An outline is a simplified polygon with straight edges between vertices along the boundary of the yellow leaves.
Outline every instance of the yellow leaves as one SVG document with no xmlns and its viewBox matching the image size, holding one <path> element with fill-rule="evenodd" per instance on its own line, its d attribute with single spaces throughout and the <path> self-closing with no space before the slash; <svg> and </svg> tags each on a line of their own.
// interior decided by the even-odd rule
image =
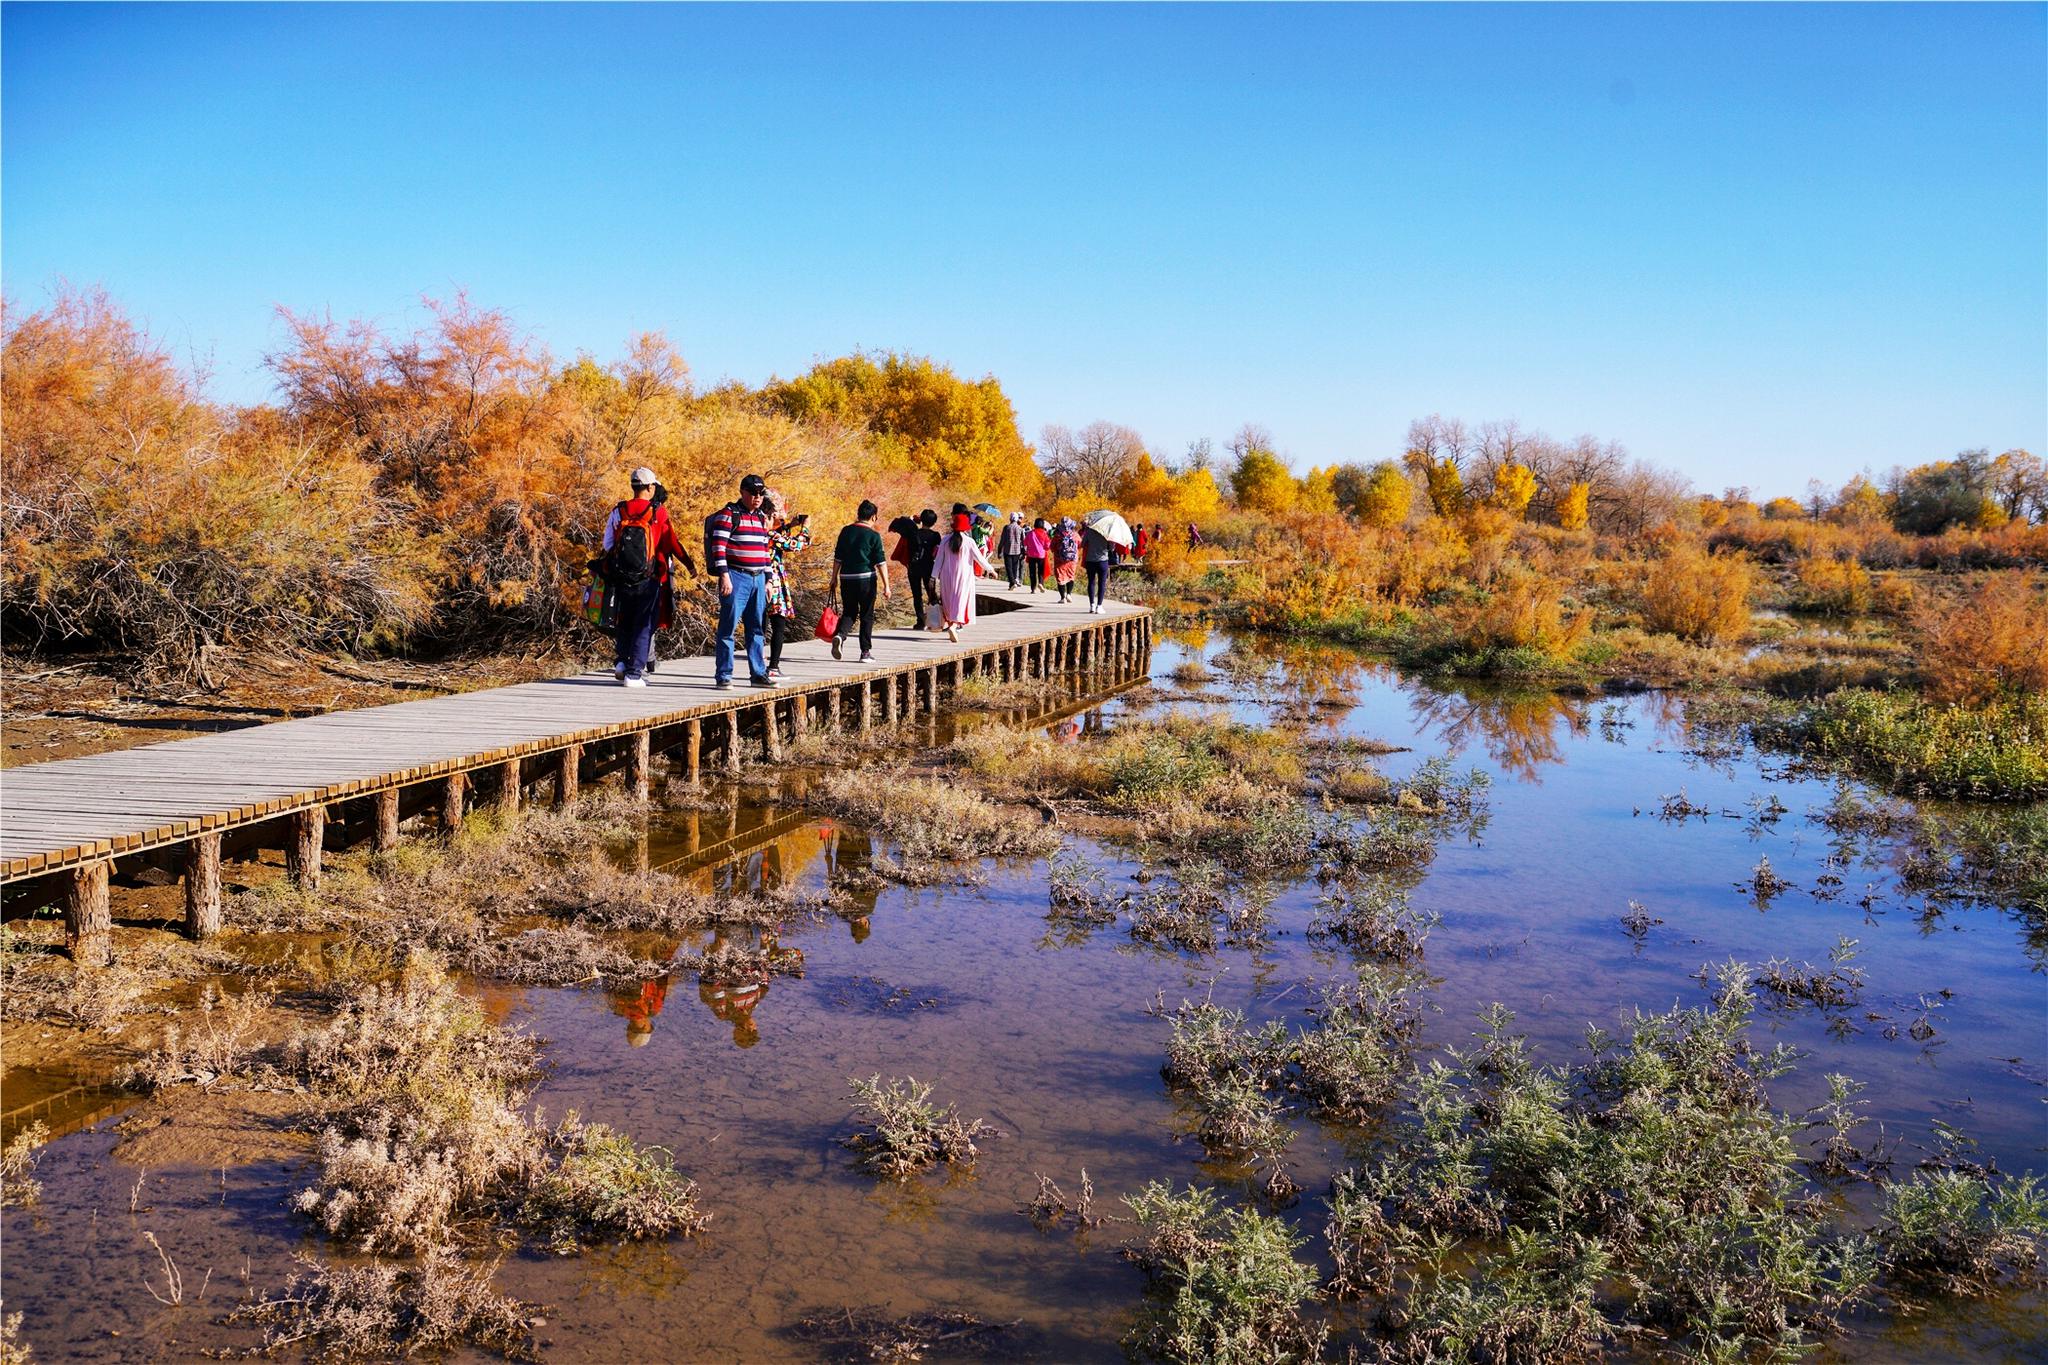
<svg viewBox="0 0 2048 1365">
<path fill-rule="evenodd" d="M 1712 642 L 1739 638 L 1750 626 L 1747 601 L 1754 573 L 1749 561 L 1736 555 L 1711 555 L 1681 541 L 1651 566 L 1643 592 L 1645 617 L 1650 628 L 1696 642 Z"/>
<path fill-rule="evenodd" d="M 1558 505 L 1558 523 L 1561 528 L 1568 531 L 1578 531 L 1586 528 L 1589 517 L 1590 483 L 1581 481 L 1570 484 Z"/>
<path fill-rule="evenodd" d="M 1533 471 L 1526 466 L 1516 463 L 1507 463 L 1498 467 L 1494 476 L 1494 496 L 1496 504 L 1516 519 L 1524 517 L 1529 504 L 1537 490 L 1537 480 Z"/>
<path fill-rule="evenodd" d="M 1391 463 L 1382 463 L 1373 469 L 1354 510 L 1365 525 L 1382 530 L 1395 530 L 1406 523 L 1414 498 L 1414 487 L 1400 470 Z"/>
<path fill-rule="evenodd" d="M 1272 452 L 1256 447 L 1245 449 L 1232 473 L 1232 489 L 1239 506 L 1247 510 L 1276 514 L 1288 512 L 1295 504 L 1300 488 L 1291 472 Z"/>
</svg>

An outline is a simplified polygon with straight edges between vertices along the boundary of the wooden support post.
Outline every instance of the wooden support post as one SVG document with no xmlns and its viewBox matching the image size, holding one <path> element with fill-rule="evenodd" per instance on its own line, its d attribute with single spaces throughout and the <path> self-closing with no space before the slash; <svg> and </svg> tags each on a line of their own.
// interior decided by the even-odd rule
<svg viewBox="0 0 2048 1365">
<path fill-rule="evenodd" d="M 467 777 L 462 773 L 453 773 L 443 780 L 440 808 L 440 825 L 445 834 L 452 835 L 461 827 L 464 818 Z"/>
<path fill-rule="evenodd" d="M 625 782 L 627 794 L 635 802 L 648 800 L 651 785 L 652 733 L 643 729 L 628 737 L 626 744 Z"/>
<path fill-rule="evenodd" d="M 800 737 L 809 732 L 810 724 L 807 694 L 799 693 L 792 698 L 792 729 L 795 736 Z"/>
<path fill-rule="evenodd" d="M 829 731 L 834 734 L 840 733 L 842 729 L 842 687 L 835 685 L 828 691 L 827 712 L 827 726 Z"/>
<path fill-rule="evenodd" d="M 400 788 L 392 787 L 377 792 L 374 797 L 374 820 L 372 838 L 373 851 L 382 853 L 396 850 L 400 839 Z"/>
<path fill-rule="evenodd" d="M 895 701 L 895 718 L 899 721 L 907 717 L 911 709 L 909 702 L 909 676 L 900 672 L 892 676 L 891 685 Z"/>
<path fill-rule="evenodd" d="M 922 671 L 923 688 L 925 696 L 925 710 L 927 714 L 937 713 L 938 705 L 938 670 L 936 664 Z"/>
<path fill-rule="evenodd" d="M 776 702 L 772 699 L 759 709 L 764 723 L 764 755 L 768 762 L 779 762 L 781 758 L 781 741 Z"/>
<path fill-rule="evenodd" d="M 204 939 L 219 931 L 222 925 L 221 834 L 215 832 L 203 834 L 189 842 L 183 850 L 186 900 L 186 934 L 196 940 Z"/>
<path fill-rule="evenodd" d="M 308 892 L 317 890 L 321 875 L 325 817 L 325 806 L 317 803 L 289 815 L 290 835 L 286 848 L 287 877 L 299 888 Z"/>
<path fill-rule="evenodd" d="M 864 735 L 870 732 L 872 724 L 872 688 L 871 681 L 864 681 L 858 685 L 860 689 L 857 723 L 858 732 Z"/>
<path fill-rule="evenodd" d="M 568 807 L 576 801 L 579 793 L 581 749 L 581 743 L 573 743 L 565 746 L 560 753 L 556 781 L 555 804 L 559 807 Z"/>
<path fill-rule="evenodd" d="M 725 713 L 726 731 L 726 742 L 724 754 L 724 765 L 727 773 L 736 773 L 741 770 L 742 758 L 740 747 L 741 712 L 736 709 Z"/>
<path fill-rule="evenodd" d="M 67 947 L 72 960 L 81 968 L 99 968 L 111 962 L 111 917 L 109 887 L 111 859 L 100 859 L 71 870 L 64 911 Z"/>
<path fill-rule="evenodd" d="M 698 784 L 700 777 L 702 742 L 702 722 L 694 718 L 685 722 L 685 751 L 686 771 L 688 780 L 693 787 Z"/>
<path fill-rule="evenodd" d="M 520 808 L 523 794 L 523 776 L 522 761 L 516 757 L 502 762 L 497 766 L 499 778 L 495 804 L 500 815 L 508 818 L 517 814 Z"/>
</svg>

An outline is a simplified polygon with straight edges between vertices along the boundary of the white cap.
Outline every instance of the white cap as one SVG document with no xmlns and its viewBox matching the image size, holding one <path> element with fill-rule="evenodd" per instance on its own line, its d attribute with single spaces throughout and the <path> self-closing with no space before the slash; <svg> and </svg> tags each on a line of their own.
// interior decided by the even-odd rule
<svg viewBox="0 0 2048 1365">
<path fill-rule="evenodd" d="M 630 479 L 634 487 L 654 487 L 659 482 L 655 472 L 650 468 L 642 466 L 633 470 Z"/>
</svg>

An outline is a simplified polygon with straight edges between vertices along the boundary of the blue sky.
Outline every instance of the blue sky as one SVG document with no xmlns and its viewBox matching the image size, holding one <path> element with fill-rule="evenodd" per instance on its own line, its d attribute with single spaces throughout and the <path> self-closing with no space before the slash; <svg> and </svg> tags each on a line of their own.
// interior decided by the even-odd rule
<svg viewBox="0 0 2048 1365">
<path fill-rule="evenodd" d="M 14 304 L 39 307 L 56 279 L 102 285 L 166 342 L 211 360 L 217 397 L 252 402 L 270 393 L 260 357 L 281 341 L 274 306 L 410 325 L 420 296 L 454 292 L 508 312 L 559 356 L 615 357 L 639 330 L 667 331 L 702 380 L 765 378 L 859 346 L 910 349 L 1004 381 L 1025 429 L 1106 418 L 1135 426 L 1162 452 L 1263 422 L 1298 465 L 1396 454 L 1408 420 L 1433 411 L 1616 439 L 1710 488 L 1741 482 L 1771 493 L 1976 446 L 2048 449 L 2048 10 L 2041 6 L 1037 6 L 6 6 L 0 20 L 0 274 Z"/>
</svg>

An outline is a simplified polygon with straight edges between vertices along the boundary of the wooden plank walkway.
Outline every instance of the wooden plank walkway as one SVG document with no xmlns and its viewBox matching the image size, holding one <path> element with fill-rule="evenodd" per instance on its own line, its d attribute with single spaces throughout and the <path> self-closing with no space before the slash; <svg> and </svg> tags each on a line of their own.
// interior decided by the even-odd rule
<svg viewBox="0 0 2048 1365">
<path fill-rule="evenodd" d="M 750 688 L 743 656 L 734 688 L 714 689 L 709 657 L 664 661 L 645 689 L 621 688 L 606 670 L 489 690 L 348 711 L 0 771 L 0 885 L 69 869 L 105 868 L 106 860 L 199 840 L 217 851 L 220 832 L 297 814 L 316 875 L 325 806 L 349 798 L 380 797 L 379 831 L 396 831 L 399 789 L 430 780 L 442 783 L 458 820 L 469 773 L 485 771 L 516 805 L 522 785 L 550 779 L 573 794 L 584 746 L 625 738 L 630 779 L 645 785 L 650 738 L 663 730 L 664 748 L 686 744 L 694 775 L 708 721 L 723 727 L 728 761 L 735 761 L 744 716 L 772 755 L 784 734 L 815 723 L 818 708 L 836 725 L 844 707 L 855 726 L 936 706 L 939 688 L 984 670 L 1008 677 L 1119 666 L 1141 672 L 1150 649 L 1150 611 L 1113 601 L 1095 616 L 1078 600 L 1063 606 L 1052 596 L 982 590 L 985 612 L 955 645 L 942 635 L 905 629 L 877 630 L 873 663 L 831 659 L 827 644 L 808 638 L 785 646 L 781 688 Z"/>
</svg>

